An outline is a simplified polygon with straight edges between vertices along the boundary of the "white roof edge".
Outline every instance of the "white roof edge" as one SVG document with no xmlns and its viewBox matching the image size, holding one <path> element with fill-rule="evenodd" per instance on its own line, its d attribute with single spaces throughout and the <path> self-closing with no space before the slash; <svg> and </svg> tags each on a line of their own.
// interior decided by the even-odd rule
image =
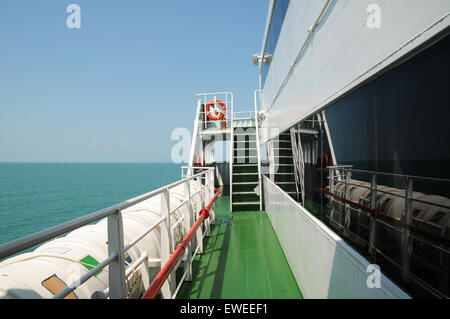
<svg viewBox="0 0 450 319">
<path fill-rule="evenodd" d="M 266 48 L 268 35 L 271 27 L 274 10 L 275 6 L 276 0 L 270 0 L 270 1 L 266 23 L 265 31 L 261 50 L 261 55 L 263 58 Z M 262 59 L 259 65 L 259 74 L 261 74 L 262 70 Z"/>
</svg>

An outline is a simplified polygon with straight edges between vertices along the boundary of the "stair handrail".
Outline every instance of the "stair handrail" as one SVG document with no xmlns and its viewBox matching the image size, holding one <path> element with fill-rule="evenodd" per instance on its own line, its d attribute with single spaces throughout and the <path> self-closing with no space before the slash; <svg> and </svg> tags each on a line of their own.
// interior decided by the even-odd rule
<svg viewBox="0 0 450 319">
<path fill-rule="evenodd" d="M 291 151 L 293 156 L 294 172 L 295 183 L 296 189 L 297 201 L 299 201 L 299 189 L 298 189 L 300 182 L 299 178 L 300 172 L 298 156 L 298 150 L 296 132 L 296 128 L 294 127 L 290 129 L 291 141 Z"/>
<path fill-rule="evenodd" d="M 254 94 L 255 120 L 256 140 L 257 155 L 258 173 L 258 183 L 260 190 L 260 197 L 259 195 L 260 201 L 260 210 L 262 210 L 262 196 L 263 190 L 262 192 L 261 173 L 261 160 L 260 155 L 259 134 L 259 125 L 258 112 L 257 93 L 259 93 L 261 100 L 261 96 L 262 90 L 255 90 Z"/>
<path fill-rule="evenodd" d="M 230 205 L 230 210 L 232 213 L 233 209 L 233 204 L 232 206 L 233 200 L 233 172 L 234 152 L 234 106 L 232 102 L 231 105 L 231 115 L 230 123 L 231 121 L 230 130 L 230 156 L 229 177 L 229 181 L 230 187 L 229 185 Z M 233 100 L 233 95 L 232 98 Z"/>
</svg>

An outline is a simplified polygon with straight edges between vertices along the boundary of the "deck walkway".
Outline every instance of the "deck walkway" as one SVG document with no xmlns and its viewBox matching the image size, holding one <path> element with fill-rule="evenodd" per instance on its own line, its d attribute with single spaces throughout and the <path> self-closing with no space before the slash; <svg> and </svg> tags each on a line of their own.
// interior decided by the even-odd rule
<svg viewBox="0 0 450 319">
<path fill-rule="evenodd" d="M 266 213 L 258 211 L 229 213 L 229 196 L 219 197 L 216 203 L 216 223 L 211 230 L 211 236 L 205 240 L 204 253 L 196 257 L 193 263 L 193 281 L 184 283 L 177 298 L 192 299 L 301 299 L 302 295 L 298 287 L 270 222 Z"/>
</svg>

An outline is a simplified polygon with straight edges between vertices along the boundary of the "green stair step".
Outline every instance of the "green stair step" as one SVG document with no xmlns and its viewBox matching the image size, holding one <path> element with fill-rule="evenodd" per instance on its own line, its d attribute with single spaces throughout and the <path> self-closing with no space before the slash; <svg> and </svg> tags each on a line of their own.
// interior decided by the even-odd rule
<svg viewBox="0 0 450 319">
<path fill-rule="evenodd" d="M 277 155 L 282 156 L 292 156 L 292 150 L 290 149 L 278 148 L 280 149 L 274 149 L 274 152 L 277 157 Z"/>
<path fill-rule="evenodd" d="M 233 165 L 233 173 L 257 173 L 258 171 L 258 165 L 256 164 L 245 164 L 241 165 L 237 164 L 238 165 Z"/>
<path fill-rule="evenodd" d="M 274 141 L 274 148 L 291 148 L 291 146 L 292 144 L 290 140 L 277 140 L 279 141 Z"/>
<path fill-rule="evenodd" d="M 295 177 L 293 173 L 278 173 L 276 174 L 275 175 L 275 181 L 280 182 L 295 182 Z"/>
<path fill-rule="evenodd" d="M 294 165 L 292 164 L 280 164 L 275 166 L 275 173 L 294 173 Z"/>
<path fill-rule="evenodd" d="M 256 149 L 254 150 L 235 150 L 234 153 L 234 157 L 257 157 L 257 153 Z"/>
<path fill-rule="evenodd" d="M 254 202 L 259 201 L 259 197 L 254 191 L 252 192 L 236 192 L 238 193 L 233 192 L 233 198 L 232 196 L 233 202 L 233 203 L 244 202 Z"/>
<path fill-rule="evenodd" d="M 296 192 L 296 187 L 295 183 L 279 182 L 275 182 L 277 186 L 278 186 L 286 192 Z"/>
<path fill-rule="evenodd" d="M 257 158 L 255 157 L 246 158 L 242 157 L 243 158 L 239 157 L 241 158 L 235 158 L 235 161 L 234 159 L 233 164 L 253 164 L 257 165 Z"/>
<path fill-rule="evenodd" d="M 258 186 L 258 182 L 256 181 L 257 182 L 245 183 L 234 183 L 232 184 L 233 192 L 247 192 L 254 191 L 254 189 Z"/>
<path fill-rule="evenodd" d="M 293 159 L 292 157 L 288 157 L 280 156 L 282 157 L 277 157 L 276 160 L 277 160 L 279 164 L 293 164 Z"/>
<path fill-rule="evenodd" d="M 278 137 L 279 140 L 291 140 L 291 136 L 290 132 L 283 132 L 285 133 L 281 133 Z"/>
<path fill-rule="evenodd" d="M 233 176 L 233 186 L 235 183 L 244 182 L 258 182 L 259 177 L 257 173 L 234 173 Z"/>
</svg>

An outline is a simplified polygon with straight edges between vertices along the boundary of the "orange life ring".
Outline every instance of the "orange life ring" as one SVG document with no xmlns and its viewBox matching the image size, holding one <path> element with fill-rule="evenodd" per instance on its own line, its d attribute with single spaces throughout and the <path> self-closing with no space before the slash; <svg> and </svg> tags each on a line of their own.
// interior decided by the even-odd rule
<svg viewBox="0 0 450 319">
<path fill-rule="evenodd" d="M 206 105 L 206 110 L 208 119 L 215 121 L 216 120 L 220 120 L 224 119 L 226 112 L 226 106 L 224 102 L 216 99 L 214 102 L 214 100 L 210 100 Z M 220 105 L 221 109 L 222 110 L 218 110 L 217 105 Z M 211 110 L 211 107 L 215 108 Z"/>
</svg>

